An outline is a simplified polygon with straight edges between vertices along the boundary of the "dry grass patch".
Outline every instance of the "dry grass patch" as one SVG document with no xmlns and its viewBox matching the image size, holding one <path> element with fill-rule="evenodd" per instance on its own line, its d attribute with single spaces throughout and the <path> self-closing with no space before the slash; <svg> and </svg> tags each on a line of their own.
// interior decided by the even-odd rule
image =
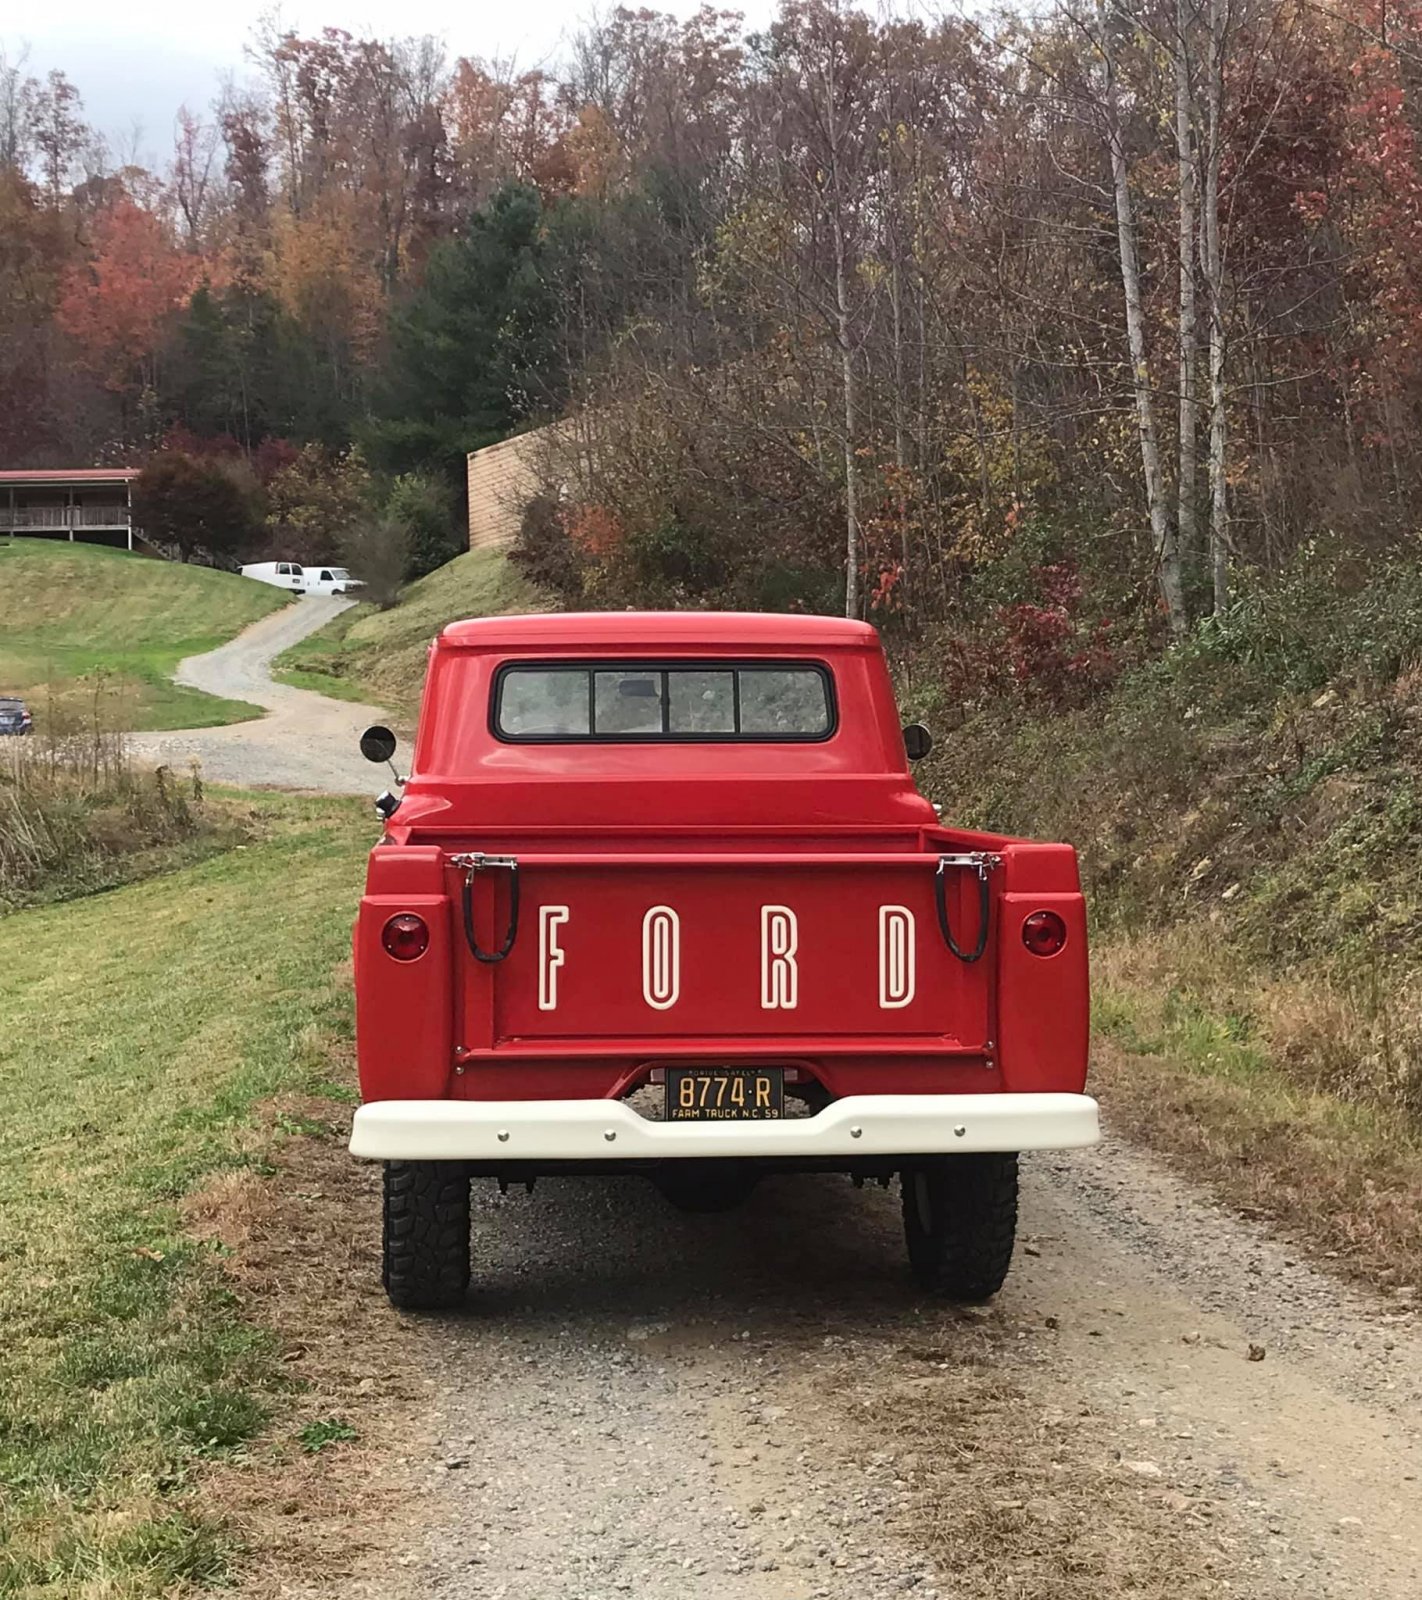
<svg viewBox="0 0 1422 1600">
<path fill-rule="evenodd" d="M 379 1189 L 377 1169 L 352 1161 L 344 1147 L 349 1112 L 329 1099 L 304 1096 L 274 1100 L 264 1115 L 267 1170 L 223 1173 L 184 1202 L 184 1221 L 192 1235 L 221 1247 L 224 1275 L 249 1319 L 272 1332 L 295 1389 L 268 1429 L 240 1462 L 216 1464 L 204 1477 L 200 1498 L 214 1519 L 237 1535 L 246 1552 L 241 1593 L 261 1597 L 290 1594 L 295 1576 L 315 1592 L 334 1593 L 421 1512 L 393 1464 L 420 1441 L 417 1423 L 428 1386 L 410 1349 L 423 1335 L 390 1309 L 379 1286 Z M 333 1056 L 333 1076 L 342 1081 L 351 1075 L 339 1049 Z"/>
<path fill-rule="evenodd" d="M 1275 1223 L 1329 1263 L 1355 1276 L 1383 1286 L 1422 1284 L 1422 1141 L 1409 1118 L 1342 1104 L 1330 1096 L 1303 1091 L 1278 1072 L 1258 1066 L 1244 1076 L 1221 1074 L 1208 1064 L 1177 1055 L 1131 1053 L 1109 1039 L 1097 1045 L 1093 1082 L 1113 1127 L 1173 1160 L 1191 1179 L 1202 1180 L 1234 1207 Z"/>
<path fill-rule="evenodd" d="M 117 886 L 171 866 L 191 863 L 252 835 L 246 807 L 207 794 L 196 766 L 189 772 L 141 769 L 129 756 L 111 686 L 96 681 L 81 715 L 62 716 L 52 707 L 46 732 L 0 741 L 0 914 L 39 901 L 67 898 Z"/>
<path fill-rule="evenodd" d="M 1197 919 L 1157 932 L 1105 936 L 1092 952 L 1097 1029 L 1127 1046 L 1187 1055 L 1229 1072 L 1271 1066 L 1306 1092 L 1323 1092 L 1343 1102 L 1417 1118 L 1422 1112 L 1422 970 L 1345 967 L 1321 961 L 1282 972 L 1245 959 L 1224 940 L 1216 923 Z"/>
<path fill-rule="evenodd" d="M 1103 1431 L 1083 1407 L 1069 1413 L 1021 1391 L 990 1366 L 958 1365 L 922 1376 L 911 1371 L 876 1393 L 872 1408 L 874 1437 L 893 1441 L 896 1470 L 911 1488 L 903 1529 L 931 1558 L 955 1600 L 1109 1600 L 1120 1595 L 1142 1600 L 1198 1600 L 1227 1591 L 1234 1564 L 1210 1530 L 1207 1510 L 1167 1486 L 1144 1483 L 1114 1456 Z"/>
<path fill-rule="evenodd" d="M 1107 939 L 1094 952 L 1096 1028 L 1095 1083 L 1114 1127 L 1175 1160 L 1234 1205 L 1274 1221 L 1352 1274 L 1386 1285 L 1422 1283 L 1422 1127 L 1413 1108 L 1422 1043 L 1422 999 L 1415 976 L 1380 997 L 1317 972 L 1269 975 L 1231 961 L 1206 926 L 1190 925 L 1166 934 Z"/>
</svg>

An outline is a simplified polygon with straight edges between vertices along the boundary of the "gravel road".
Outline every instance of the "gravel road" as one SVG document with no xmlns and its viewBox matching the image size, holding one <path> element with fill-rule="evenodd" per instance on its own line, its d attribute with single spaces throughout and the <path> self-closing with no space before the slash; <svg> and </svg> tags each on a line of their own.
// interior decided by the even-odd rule
<svg viewBox="0 0 1422 1600">
<path fill-rule="evenodd" d="M 260 620 L 217 650 L 181 661 L 175 675 L 177 682 L 212 694 L 250 702 L 265 708 L 268 714 L 260 719 L 224 727 L 131 735 L 130 746 L 138 760 L 184 768 L 196 758 L 208 780 L 248 787 L 266 787 L 345 794 L 373 795 L 382 787 L 381 774 L 360 756 L 356 743 L 363 728 L 388 717 L 378 708 L 341 701 L 272 681 L 269 668 L 273 658 L 330 621 L 354 602 L 338 596 L 307 596 Z"/>
<path fill-rule="evenodd" d="M 374 1531 L 357 1501 L 351 1524 L 374 1554 L 361 1572 L 261 1580 L 260 1593 L 318 1600 L 883 1600 L 910 1592 L 921 1600 L 1185 1600 L 1214 1595 L 1276 1600 L 1415 1600 L 1422 1591 L 1422 1345 L 1416 1285 L 1375 1298 L 1339 1285 L 1262 1227 L 1214 1205 L 1148 1157 L 1113 1139 L 1095 1151 L 1026 1159 L 1020 1254 L 1006 1289 L 991 1308 L 959 1311 L 922 1304 L 906 1284 L 895 1197 L 834 1179 L 774 1180 L 728 1216 L 682 1216 L 640 1180 L 541 1182 L 532 1196 L 476 1185 L 475 1289 L 462 1315 L 398 1321 L 382 1311 L 383 1343 L 368 1353 L 372 1375 L 389 1368 L 392 1330 L 402 1393 L 413 1377 L 430 1399 L 408 1418 L 408 1446 L 380 1488 L 405 1514 Z M 242 784 L 368 794 L 376 785 L 354 742 L 379 712 L 271 683 L 270 659 L 337 613 L 346 601 L 306 598 L 179 670 L 181 682 L 264 705 L 271 714 L 247 725 L 135 737 L 138 753 L 179 766 L 196 755 L 210 778 Z M 376 1169 L 352 1174 L 351 1246 L 367 1255 L 375 1240 Z M 351 1296 L 380 1295 L 367 1260 L 348 1276 Z"/>
<path fill-rule="evenodd" d="M 728 1216 L 681 1216 L 640 1180 L 542 1182 L 531 1197 L 476 1185 L 475 1290 L 461 1315 L 407 1320 L 400 1347 L 431 1395 L 423 1439 L 397 1471 L 404 1517 L 376 1571 L 279 1588 L 281 1595 L 485 1600 L 881 1600 L 911 1592 L 922 1600 L 1105 1600 L 1116 1596 L 1416 1600 L 1422 1568 L 1422 1345 L 1411 1293 L 1370 1299 L 1311 1269 L 1262 1228 L 1213 1206 L 1149 1158 L 1113 1141 L 1091 1152 L 1026 1159 L 1022 1245 L 1007 1288 L 991 1308 L 961 1311 L 922 1305 L 905 1284 L 895 1197 L 834 1179 L 773 1180 Z"/>
</svg>

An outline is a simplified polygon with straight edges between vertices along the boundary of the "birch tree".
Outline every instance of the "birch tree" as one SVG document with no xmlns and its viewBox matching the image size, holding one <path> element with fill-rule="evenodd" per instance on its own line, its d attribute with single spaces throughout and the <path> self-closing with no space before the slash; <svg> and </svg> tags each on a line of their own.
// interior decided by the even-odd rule
<svg viewBox="0 0 1422 1600">
<path fill-rule="evenodd" d="M 1176 0 L 1173 60 L 1175 87 L 1175 128 L 1178 178 L 1179 362 L 1179 396 L 1177 510 L 1178 539 L 1182 561 L 1194 563 L 1198 546 L 1197 509 L 1196 499 L 1198 472 L 1197 436 L 1199 409 L 1197 390 L 1198 348 L 1196 277 L 1199 182 L 1195 127 L 1195 102 L 1191 48 L 1194 36 L 1195 11 L 1190 0 Z"/>
<path fill-rule="evenodd" d="M 1209 41 L 1206 83 L 1206 151 L 1203 211 L 1201 221 L 1202 250 L 1209 311 L 1209 389 L 1210 423 L 1208 469 L 1210 500 L 1209 553 L 1214 613 L 1223 613 L 1229 602 L 1229 543 L 1228 522 L 1225 295 L 1220 206 L 1220 173 L 1223 136 L 1222 113 L 1224 67 L 1228 26 L 1228 0 L 1209 0 Z"/>
<path fill-rule="evenodd" d="M 1138 245 L 1117 73 L 1117 64 L 1106 0 L 1097 0 L 1095 43 L 1101 64 L 1100 115 L 1110 163 L 1127 334 L 1145 494 L 1159 587 L 1173 636 L 1182 637 L 1188 624 L 1182 578 L 1178 535 L 1167 504 L 1147 350 Z"/>
</svg>

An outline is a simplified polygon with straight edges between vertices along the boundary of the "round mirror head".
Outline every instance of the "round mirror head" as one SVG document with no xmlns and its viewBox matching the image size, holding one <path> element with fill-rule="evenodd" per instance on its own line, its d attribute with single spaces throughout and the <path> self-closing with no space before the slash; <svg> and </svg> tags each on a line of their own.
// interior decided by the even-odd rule
<svg viewBox="0 0 1422 1600">
<path fill-rule="evenodd" d="M 903 735 L 906 752 L 910 760 L 917 761 L 926 756 L 932 748 L 933 740 L 929 730 L 921 724 L 909 724 L 903 728 Z"/>
<path fill-rule="evenodd" d="M 359 747 L 362 755 L 368 760 L 374 763 L 385 763 L 391 760 L 397 746 L 396 737 L 392 731 L 384 726 L 377 725 L 369 728 L 360 736 Z"/>
</svg>

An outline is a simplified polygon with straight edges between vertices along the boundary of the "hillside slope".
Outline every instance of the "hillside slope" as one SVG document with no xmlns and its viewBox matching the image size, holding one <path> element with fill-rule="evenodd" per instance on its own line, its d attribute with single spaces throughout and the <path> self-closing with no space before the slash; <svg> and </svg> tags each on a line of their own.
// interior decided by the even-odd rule
<svg viewBox="0 0 1422 1600">
<path fill-rule="evenodd" d="M 177 686 L 168 677 L 181 658 L 213 649 L 288 601 L 273 588 L 209 568 L 171 563 L 95 546 L 23 539 L 0 547 L 0 692 L 25 695 L 40 722 L 92 718 L 97 694 L 103 719 L 113 725 L 142 730 L 214 725 L 256 715 L 254 707 Z"/>
<path fill-rule="evenodd" d="M 1088 709 L 1053 711 L 1039 692 L 975 708 L 935 755 L 921 782 L 956 821 L 1077 844 L 1094 919 L 1093 978 L 1098 1083 L 1114 1124 L 1185 1160 L 1234 1200 L 1290 1223 L 1345 1264 L 1383 1281 L 1417 1282 L 1422 1261 L 1422 829 L 1422 569 L 1413 561 L 1337 564 L 1320 553 L 1266 595 L 1245 596 L 1224 622 L 1209 625 L 1168 655 L 1136 667 Z M 934 719 L 933 690 L 925 686 L 914 709 Z"/>
<path fill-rule="evenodd" d="M 278 659 L 276 675 L 280 680 L 331 695 L 388 706 L 411 723 L 417 713 L 429 642 L 447 622 L 461 618 L 548 609 L 550 603 L 519 574 L 499 551 L 479 551 L 462 554 L 408 587 L 395 607 L 382 613 L 364 605 L 346 613 Z"/>
</svg>

